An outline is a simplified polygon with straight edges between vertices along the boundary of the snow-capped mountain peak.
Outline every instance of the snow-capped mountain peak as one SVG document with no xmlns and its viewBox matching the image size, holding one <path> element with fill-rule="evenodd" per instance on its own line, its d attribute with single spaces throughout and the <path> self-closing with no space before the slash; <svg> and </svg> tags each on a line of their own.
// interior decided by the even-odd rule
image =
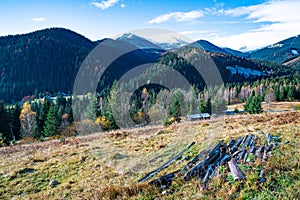
<svg viewBox="0 0 300 200">
<path fill-rule="evenodd" d="M 144 49 L 159 49 L 161 48 L 157 45 L 144 38 L 139 36 L 132 33 L 126 33 L 117 38 L 115 39 L 117 40 L 130 43 L 134 45 L 139 48 Z"/>
</svg>

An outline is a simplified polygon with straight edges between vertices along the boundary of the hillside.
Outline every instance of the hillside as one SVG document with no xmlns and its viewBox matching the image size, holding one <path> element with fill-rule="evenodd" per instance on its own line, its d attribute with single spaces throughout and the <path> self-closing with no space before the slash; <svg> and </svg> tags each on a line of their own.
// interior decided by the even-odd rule
<svg viewBox="0 0 300 200">
<path fill-rule="evenodd" d="M 54 140 L 37 143 L 0 148 L 0 199 L 26 199 L 30 198 L 37 199 L 151 199 L 159 198 L 164 199 L 190 198 L 199 199 L 297 199 L 299 195 L 300 157 L 299 152 L 300 126 L 299 122 L 300 112 L 285 112 L 283 113 L 264 114 L 258 115 L 228 116 L 209 121 L 182 123 L 165 128 L 157 126 L 95 134 L 87 136 L 79 136 L 75 138 L 68 138 L 64 141 Z M 138 179 L 165 162 L 193 141 L 197 143 L 181 158 L 188 156 L 192 158 L 199 152 L 204 152 L 223 138 L 227 143 L 230 138 L 248 134 L 258 134 L 257 129 L 282 138 L 282 142 L 289 140 L 288 144 L 281 145 L 273 151 L 273 155 L 265 162 L 250 162 L 239 164 L 246 177 L 246 181 L 233 181 L 225 166 L 220 169 L 212 180 L 207 190 L 201 188 L 201 180 L 194 179 L 187 182 L 177 178 L 169 188 L 161 189 L 154 186 L 148 185 L 148 181 L 144 183 L 137 183 Z M 154 177 L 155 178 L 181 168 L 186 163 L 183 159 L 177 161 Z M 260 182 L 259 172 L 264 167 L 266 171 L 266 182 Z M 261 140 L 265 140 L 262 134 Z"/>
<path fill-rule="evenodd" d="M 77 75 L 79 69 L 87 55 L 98 45 L 102 43 L 103 50 L 96 49 L 100 53 L 97 58 L 92 61 L 85 62 L 86 66 L 90 71 L 86 74 L 78 74 L 87 76 L 84 80 L 88 81 L 98 77 L 102 71 L 101 67 L 110 56 L 122 54 L 119 57 L 115 58 L 105 72 L 97 87 L 98 92 L 102 92 L 101 96 L 106 96 L 113 82 L 135 67 L 149 63 L 156 63 L 166 65 L 179 71 L 191 84 L 198 85 L 200 89 L 204 86 L 203 80 L 199 74 L 192 65 L 198 65 L 203 69 L 208 69 L 206 61 L 212 59 L 216 65 L 221 75 L 224 82 L 237 82 L 252 81 L 267 76 L 279 76 L 294 73 L 298 62 L 291 62 L 283 66 L 272 62 L 255 61 L 245 57 L 242 53 L 228 49 L 224 49 L 216 46 L 207 41 L 200 40 L 189 45 L 167 51 L 164 50 L 157 45 L 143 38 L 130 34 L 125 34 L 116 40 L 108 39 L 104 39 L 93 42 L 74 32 L 63 28 L 52 28 L 21 35 L 0 37 L 0 99 L 8 103 L 21 100 L 25 96 L 32 95 L 39 96 L 46 92 L 55 93 L 60 92 L 69 93 L 73 90 L 74 81 Z M 147 75 L 150 79 L 156 76 L 162 80 L 168 80 L 161 77 L 163 70 L 155 67 Z M 89 88 L 97 83 L 86 82 L 86 84 L 82 84 L 82 93 L 94 91 Z M 292 43 L 296 47 L 299 39 L 295 38 L 286 40 L 283 44 Z M 137 77 L 131 78 L 137 80 L 141 74 L 137 74 Z M 180 55 L 184 55 L 187 59 L 180 58 Z M 134 87 L 134 81 L 132 80 L 130 84 Z M 185 55 L 192 55 L 192 59 Z M 291 52 L 296 52 L 295 47 Z M 181 42 L 174 39 L 175 42 Z M 132 50 L 127 53 L 126 50 Z M 99 66 L 99 61 L 102 62 Z"/>
<path fill-rule="evenodd" d="M 264 60 L 266 61 L 275 62 L 280 64 L 286 61 L 294 58 L 298 56 L 300 52 L 300 38 L 299 36 L 295 36 L 279 42 L 256 51 L 252 52 L 250 55 L 252 59 Z"/>
<path fill-rule="evenodd" d="M 250 56 L 250 54 L 246 52 L 243 52 L 231 49 L 232 48 L 223 48 L 227 53 L 232 55 L 235 56 L 249 58 Z"/>
<path fill-rule="evenodd" d="M 150 51 L 147 52 L 139 49 L 131 44 L 126 42 L 109 39 L 93 42 L 78 34 L 69 30 L 60 28 L 51 28 L 27 34 L 2 37 L 0 39 L 0 94 L 0 99 L 7 102 L 18 101 L 25 96 L 30 95 L 39 95 L 39 93 L 48 92 L 52 93 L 61 92 L 68 93 L 72 91 L 74 83 L 77 73 L 85 58 L 99 43 L 103 43 L 103 47 L 107 46 L 111 51 L 116 52 L 124 51 L 126 49 L 133 49 L 135 50 L 115 60 L 104 77 L 105 81 L 100 81 L 99 90 L 102 90 L 111 84 L 116 79 L 122 76 L 125 72 L 138 65 L 155 61 L 160 54 Z M 98 55 L 100 59 L 102 55 Z M 96 63 L 92 63 L 97 67 Z"/>
<path fill-rule="evenodd" d="M 81 64 L 84 59 L 95 46 L 93 42 L 78 34 L 69 30 L 60 28 L 51 28 L 22 35 L 8 36 L 0 38 L 0 69 L 1 73 L 0 84 L 0 95 L 1 99 L 7 101 L 20 100 L 22 97 L 45 91 L 52 92 L 57 92 L 61 91 L 67 93 L 72 89 L 74 79 Z"/>
<path fill-rule="evenodd" d="M 225 50 L 205 40 L 199 40 L 195 42 L 188 45 L 189 46 L 197 48 L 204 49 L 204 50 L 209 52 L 220 53 L 227 54 L 229 53 Z"/>
<path fill-rule="evenodd" d="M 234 50 L 230 48 L 222 48 L 217 46 L 213 44 L 208 41 L 204 40 L 199 40 L 197 41 L 192 43 L 186 46 L 189 46 L 202 49 L 208 52 L 215 53 L 228 54 L 234 56 L 240 57 L 243 58 L 247 58 L 249 57 L 249 53 L 245 52 L 241 52 L 236 50 Z"/>
<path fill-rule="evenodd" d="M 225 83 L 232 82 L 243 82 L 249 80 L 255 80 L 261 77 L 269 76 L 268 72 L 272 70 L 273 75 L 282 75 L 286 72 L 286 68 L 279 65 L 267 63 L 259 61 L 254 61 L 250 59 L 233 56 L 232 55 L 205 51 L 201 48 L 191 47 L 183 47 L 178 50 L 173 52 L 168 53 L 161 57 L 160 62 L 164 64 L 168 64 L 172 67 L 177 70 L 181 73 L 193 84 L 197 84 L 201 83 L 201 78 L 199 81 L 199 74 L 197 71 L 203 71 L 203 76 L 208 75 L 209 71 L 204 71 L 208 69 L 213 65 L 216 66 L 221 75 L 223 80 Z M 199 69 L 196 71 L 195 72 L 195 67 Z M 260 73 L 254 73 L 255 71 Z M 182 59 L 185 58 L 185 61 Z"/>
<path fill-rule="evenodd" d="M 284 62 L 283 65 L 297 68 L 299 69 L 300 67 L 300 56 L 296 56 L 298 57 L 293 57 L 293 58 Z"/>
</svg>

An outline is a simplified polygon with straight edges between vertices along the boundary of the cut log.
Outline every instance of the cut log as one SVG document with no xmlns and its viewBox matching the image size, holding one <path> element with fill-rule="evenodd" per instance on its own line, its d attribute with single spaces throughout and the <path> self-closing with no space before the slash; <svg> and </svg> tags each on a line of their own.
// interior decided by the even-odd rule
<svg viewBox="0 0 300 200">
<path fill-rule="evenodd" d="M 232 137 L 230 141 L 229 141 L 227 146 L 230 148 L 232 148 L 235 143 L 235 141 Z"/>
<path fill-rule="evenodd" d="M 172 181 L 175 176 L 179 171 L 178 169 L 177 171 L 175 171 L 166 175 L 160 177 L 160 178 L 152 180 L 150 183 L 152 185 L 154 185 L 158 187 L 162 187 L 166 186 L 166 187 L 172 184 Z"/>
<path fill-rule="evenodd" d="M 180 174 L 183 174 L 184 173 L 189 169 L 195 164 L 199 161 L 200 158 L 204 157 L 207 152 L 209 151 L 210 147 L 209 147 L 205 150 L 200 151 L 190 162 L 189 162 L 181 169 Z"/>
<path fill-rule="evenodd" d="M 233 176 L 234 180 L 245 180 L 245 178 L 242 172 L 238 166 L 238 165 L 235 159 L 233 157 L 228 163 L 229 168 Z"/>
<path fill-rule="evenodd" d="M 179 159 L 185 152 L 195 144 L 195 142 L 193 142 L 189 145 L 179 153 L 172 158 L 160 167 L 155 170 L 152 171 L 145 176 L 139 180 L 137 181 L 139 182 L 143 182 L 154 176 L 156 174 L 165 168 L 166 168 L 170 165 L 175 161 Z"/>
<path fill-rule="evenodd" d="M 235 143 L 230 150 L 231 153 L 235 152 L 237 150 L 243 139 L 243 137 L 239 136 Z"/>
<path fill-rule="evenodd" d="M 243 137 L 243 139 L 240 145 L 243 147 L 244 146 L 247 139 L 248 139 L 249 135 L 245 135 L 247 136 Z"/>
<path fill-rule="evenodd" d="M 241 151 L 242 150 L 238 150 L 236 151 L 231 155 L 232 157 L 233 158 L 239 155 Z"/>
<path fill-rule="evenodd" d="M 224 141 L 223 140 L 219 142 L 209 154 L 207 158 L 196 165 L 187 172 L 184 177 L 184 180 L 188 181 L 189 180 L 193 177 L 204 178 L 201 176 L 205 176 L 206 171 L 205 170 L 206 167 L 211 164 L 218 163 L 224 156 L 226 151 L 224 151 L 226 147 L 222 145 Z"/>
<path fill-rule="evenodd" d="M 264 148 L 264 146 L 261 146 L 256 150 L 255 155 L 255 159 L 260 159 L 261 160 L 263 156 Z"/>
<path fill-rule="evenodd" d="M 198 176 L 200 175 L 200 171 L 206 166 L 206 160 L 204 160 L 202 161 L 190 169 L 184 176 L 184 180 L 187 181 L 191 179 L 193 177 Z"/>
<path fill-rule="evenodd" d="M 230 155 L 226 154 L 221 158 L 221 159 L 217 165 L 218 167 L 222 165 L 224 163 L 230 160 L 231 159 Z"/>
<path fill-rule="evenodd" d="M 267 152 L 266 147 L 263 152 L 262 161 L 265 162 L 267 161 Z"/>
</svg>

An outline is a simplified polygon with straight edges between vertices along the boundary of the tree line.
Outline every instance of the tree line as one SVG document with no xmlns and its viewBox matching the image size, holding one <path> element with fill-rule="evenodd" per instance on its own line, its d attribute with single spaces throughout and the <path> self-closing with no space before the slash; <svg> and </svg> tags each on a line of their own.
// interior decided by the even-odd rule
<svg viewBox="0 0 300 200">
<path fill-rule="evenodd" d="M 127 124 L 126 119 L 130 119 L 136 124 L 147 124 L 153 122 L 163 122 L 165 126 L 180 121 L 182 116 L 189 114 L 200 113 L 221 113 L 226 109 L 226 105 L 232 104 L 240 102 L 245 102 L 245 111 L 251 114 L 262 112 L 261 102 L 265 101 L 269 103 L 273 101 L 300 101 L 300 75 L 296 74 L 290 76 L 260 80 L 252 82 L 221 85 L 222 86 L 209 87 L 205 86 L 203 90 L 199 90 L 194 85 L 187 90 L 179 89 L 156 88 L 159 86 L 147 84 L 139 88 L 133 95 L 129 93 L 129 109 L 126 101 L 122 101 L 127 95 L 115 81 L 108 96 L 102 96 L 99 94 L 78 95 L 65 97 L 59 93 L 52 101 L 48 96 L 41 98 L 36 98 L 33 96 L 26 97 L 23 102 L 19 102 L 12 104 L 5 104 L 2 100 L 0 103 L 0 142 L 4 144 L 9 144 L 24 138 L 34 138 L 42 140 L 46 137 L 61 135 L 69 136 L 80 133 L 86 134 L 103 130 L 107 130 L 118 129 L 120 124 Z M 126 114 L 126 110 L 129 110 L 129 118 Z"/>
</svg>

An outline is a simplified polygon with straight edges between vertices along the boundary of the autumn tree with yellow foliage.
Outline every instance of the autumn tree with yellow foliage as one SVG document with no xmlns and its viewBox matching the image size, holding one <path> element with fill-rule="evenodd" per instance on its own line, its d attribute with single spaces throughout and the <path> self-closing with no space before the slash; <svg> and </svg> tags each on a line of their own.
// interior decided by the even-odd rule
<svg viewBox="0 0 300 200">
<path fill-rule="evenodd" d="M 37 130 L 36 113 L 33 111 L 32 111 L 30 103 L 26 102 L 23 105 L 20 116 L 21 129 L 21 133 L 23 138 L 27 137 L 31 137 L 34 138 L 38 136 Z"/>
</svg>

